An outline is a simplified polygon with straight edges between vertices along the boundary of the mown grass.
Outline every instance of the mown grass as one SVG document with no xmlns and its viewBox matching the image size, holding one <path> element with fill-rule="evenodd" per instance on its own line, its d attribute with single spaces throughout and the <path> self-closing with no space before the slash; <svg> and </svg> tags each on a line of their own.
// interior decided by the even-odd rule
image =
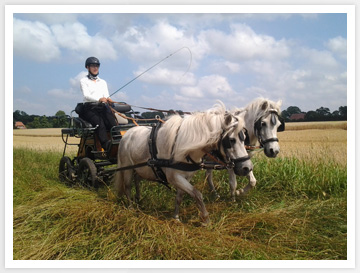
<svg viewBox="0 0 360 273">
<path fill-rule="evenodd" d="M 229 189 L 226 171 L 214 171 L 214 180 L 221 198 L 217 200 L 209 193 L 205 180 L 205 173 L 201 171 L 193 178 L 193 184 L 202 191 L 207 208 L 210 214 L 211 224 L 205 228 L 200 225 L 197 209 L 192 199 L 186 195 L 181 210 L 181 224 L 171 218 L 174 206 L 174 192 L 154 182 L 142 181 L 142 200 L 137 208 L 127 208 L 121 200 L 115 200 L 110 187 L 103 187 L 97 192 L 77 185 L 70 187 L 58 182 L 58 164 L 62 153 L 54 152 L 39 152 L 23 149 L 14 149 L 14 185 L 13 206 L 14 210 L 13 247 L 13 256 L 14 260 L 41 259 L 70 259 L 83 260 L 92 259 L 111 260 L 115 259 L 162 260 L 196 259 L 201 260 L 273 259 L 326 260 L 347 259 L 347 225 L 346 220 L 347 210 L 346 193 L 347 179 L 346 168 L 329 161 L 311 163 L 293 158 L 266 159 L 263 155 L 253 158 L 258 185 L 248 196 L 239 198 L 236 202 L 232 202 L 229 196 Z M 237 178 L 240 185 L 247 183 L 244 178 Z"/>
</svg>

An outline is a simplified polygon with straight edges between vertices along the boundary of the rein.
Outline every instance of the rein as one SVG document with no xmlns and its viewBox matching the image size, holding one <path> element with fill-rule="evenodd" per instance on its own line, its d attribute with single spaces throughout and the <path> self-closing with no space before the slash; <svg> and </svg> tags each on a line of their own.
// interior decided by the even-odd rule
<svg viewBox="0 0 360 273">
<path fill-rule="evenodd" d="M 161 112 L 175 114 L 176 112 L 172 110 L 171 111 L 169 110 L 164 110 L 160 109 L 152 108 L 143 107 L 129 104 L 122 102 L 113 102 L 116 103 L 132 107 L 143 109 L 151 111 Z M 182 113 L 191 115 L 193 113 L 189 112 L 183 112 L 182 110 Z"/>
<path fill-rule="evenodd" d="M 138 119 L 130 117 L 127 116 L 117 111 L 112 107 L 109 104 L 109 107 L 114 114 L 116 113 L 117 114 L 123 118 L 127 119 L 132 120 L 135 125 L 138 126 L 140 125 L 135 121 L 160 121 L 162 123 L 166 122 L 160 118 L 150 119 Z M 126 105 L 130 106 L 132 105 L 124 104 L 122 105 Z"/>
</svg>

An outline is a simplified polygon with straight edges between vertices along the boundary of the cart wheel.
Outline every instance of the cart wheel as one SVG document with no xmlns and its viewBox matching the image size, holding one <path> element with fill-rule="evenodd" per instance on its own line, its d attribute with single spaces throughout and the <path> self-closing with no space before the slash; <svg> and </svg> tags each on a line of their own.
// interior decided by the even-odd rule
<svg viewBox="0 0 360 273">
<path fill-rule="evenodd" d="M 59 165 L 59 180 L 62 182 L 74 182 L 75 176 L 75 171 L 73 166 L 69 157 L 64 156 L 64 157 L 61 158 Z"/>
<path fill-rule="evenodd" d="M 98 188 L 97 171 L 97 169 L 93 161 L 89 158 L 84 157 L 86 158 L 81 159 L 80 164 L 79 162 L 78 176 L 80 183 L 86 186 L 91 186 L 95 188 Z"/>
</svg>

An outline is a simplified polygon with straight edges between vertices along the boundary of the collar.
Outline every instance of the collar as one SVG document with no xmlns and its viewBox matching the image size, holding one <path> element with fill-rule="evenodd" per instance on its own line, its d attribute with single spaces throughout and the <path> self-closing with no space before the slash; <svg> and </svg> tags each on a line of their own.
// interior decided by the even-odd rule
<svg viewBox="0 0 360 273">
<path fill-rule="evenodd" d="M 98 74 L 96 75 L 94 75 L 90 73 L 86 76 L 91 80 L 98 80 Z"/>
</svg>

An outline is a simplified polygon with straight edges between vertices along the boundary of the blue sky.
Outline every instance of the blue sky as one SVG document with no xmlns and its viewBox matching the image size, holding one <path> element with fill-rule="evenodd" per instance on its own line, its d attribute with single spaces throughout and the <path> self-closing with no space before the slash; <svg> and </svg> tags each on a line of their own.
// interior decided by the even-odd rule
<svg viewBox="0 0 360 273">
<path fill-rule="evenodd" d="M 101 63 L 99 76 L 107 81 L 110 94 L 159 61 L 182 47 L 187 47 L 164 61 L 113 96 L 114 101 L 124 101 L 134 105 L 164 109 L 180 109 L 186 111 L 204 110 L 214 105 L 217 99 L 223 101 L 228 108 L 241 107 L 260 96 L 283 101 L 282 110 L 294 105 L 305 111 L 314 110 L 323 106 L 333 111 L 347 104 L 347 15 L 343 13 L 308 13 L 304 14 L 288 13 L 206 13 L 202 14 L 182 13 L 95 13 L 15 13 L 13 17 L 13 109 L 25 111 L 29 114 L 53 115 L 59 110 L 64 110 L 68 115 L 82 99 L 79 83 L 80 78 L 86 75 L 84 64 L 86 57 L 97 56 Z"/>
</svg>

